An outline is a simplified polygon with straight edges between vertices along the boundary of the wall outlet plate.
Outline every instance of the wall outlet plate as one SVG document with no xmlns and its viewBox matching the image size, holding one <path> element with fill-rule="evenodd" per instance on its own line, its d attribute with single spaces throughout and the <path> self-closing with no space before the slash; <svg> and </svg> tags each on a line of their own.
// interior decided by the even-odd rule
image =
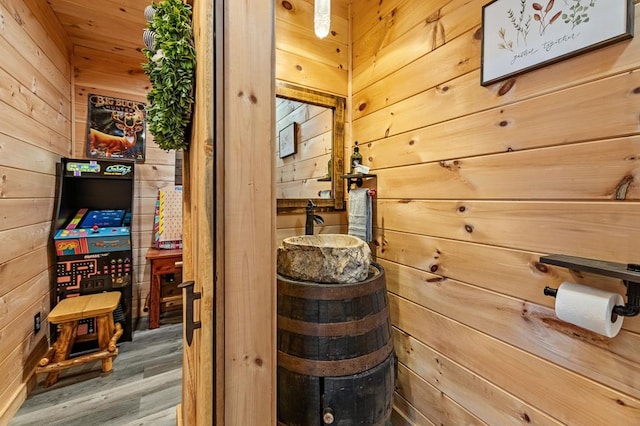
<svg viewBox="0 0 640 426">
<path fill-rule="evenodd" d="M 39 332 L 41 327 L 41 313 L 39 312 L 34 315 L 34 325 L 33 323 L 34 330 L 34 334 Z"/>
</svg>

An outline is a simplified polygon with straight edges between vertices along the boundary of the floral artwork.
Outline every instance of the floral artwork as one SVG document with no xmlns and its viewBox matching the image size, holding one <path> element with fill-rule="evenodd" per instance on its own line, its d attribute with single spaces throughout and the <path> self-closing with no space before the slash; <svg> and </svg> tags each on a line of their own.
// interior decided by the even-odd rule
<svg viewBox="0 0 640 426">
<path fill-rule="evenodd" d="M 537 67 L 564 59 L 587 50 L 603 46 L 633 36 L 633 0 L 495 0 L 483 7 L 483 28 L 481 84 L 487 85 Z"/>
</svg>

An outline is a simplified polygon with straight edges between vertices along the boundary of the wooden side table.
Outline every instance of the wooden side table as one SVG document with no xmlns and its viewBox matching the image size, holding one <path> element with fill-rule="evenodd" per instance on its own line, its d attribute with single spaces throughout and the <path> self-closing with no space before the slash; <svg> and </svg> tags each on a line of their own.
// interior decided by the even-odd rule
<svg viewBox="0 0 640 426">
<path fill-rule="evenodd" d="M 148 307 L 149 316 L 148 321 L 148 329 L 154 329 L 160 327 L 160 311 L 161 304 L 173 301 L 174 297 L 163 297 L 162 292 L 162 279 L 163 275 L 174 274 L 182 268 L 182 249 L 162 249 L 150 248 L 145 258 L 151 262 L 151 272 L 150 289 Z M 176 281 L 175 285 L 180 284 Z M 181 300 L 182 295 L 178 296 Z"/>
<path fill-rule="evenodd" d="M 116 343 L 123 331 L 119 323 L 114 324 L 113 312 L 118 305 L 121 295 L 118 291 L 70 297 L 59 302 L 51 311 L 48 316 L 49 323 L 58 324 L 60 331 L 58 338 L 46 354 L 40 361 L 35 373 L 48 373 L 45 384 L 45 388 L 56 383 L 61 370 L 96 360 L 102 360 L 102 372 L 108 372 L 112 370 L 112 358 L 118 354 Z M 76 336 L 79 319 L 96 318 L 99 349 L 98 351 L 82 355 L 69 359 L 69 355 Z"/>
</svg>

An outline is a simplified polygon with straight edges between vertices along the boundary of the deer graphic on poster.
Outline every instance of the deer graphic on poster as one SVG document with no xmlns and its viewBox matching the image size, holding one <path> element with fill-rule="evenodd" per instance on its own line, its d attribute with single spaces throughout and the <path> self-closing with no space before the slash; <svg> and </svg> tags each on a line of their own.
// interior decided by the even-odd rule
<svg viewBox="0 0 640 426">
<path fill-rule="evenodd" d="M 107 158 L 130 159 L 138 161 L 144 161 L 145 153 L 145 123 L 146 107 L 144 103 L 138 101 L 115 98 L 107 96 L 90 94 L 88 98 L 88 111 L 86 149 L 87 156 L 91 158 Z"/>
<path fill-rule="evenodd" d="M 116 127 L 123 132 L 123 136 L 110 135 L 92 128 L 90 128 L 90 151 L 93 153 L 100 153 L 107 157 L 111 157 L 115 154 L 122 154 L 134 147 L 137 141 L 137 134 L 143 130 L 143 115 L 138 111 L 133 113 L 114 111 L 112 114 L 112 119 Z"/>
</svg>

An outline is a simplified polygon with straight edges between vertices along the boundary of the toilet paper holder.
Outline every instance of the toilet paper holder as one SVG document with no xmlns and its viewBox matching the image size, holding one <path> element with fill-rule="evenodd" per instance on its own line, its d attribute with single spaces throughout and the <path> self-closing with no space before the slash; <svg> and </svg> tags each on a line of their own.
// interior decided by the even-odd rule
<svg viewBox="0 0 640 426">
<path fill-rule="evenodd" d="M 640 314 L 640 264 L 624 264 L 564 255 L 554 254 L 540 257 L 540 262 L 546 264 L 558 266 L 579 271 L 583 271 L 620 279 L 622 280 L 627 290 L 627 302 L 625 306 L 617 305 L 613 308 L 613 313 L 623 316 L 634 316 Z M 544 295 L 555 297 L 558 290 L 547 286 L 544 289 Z"/>
</svg>

